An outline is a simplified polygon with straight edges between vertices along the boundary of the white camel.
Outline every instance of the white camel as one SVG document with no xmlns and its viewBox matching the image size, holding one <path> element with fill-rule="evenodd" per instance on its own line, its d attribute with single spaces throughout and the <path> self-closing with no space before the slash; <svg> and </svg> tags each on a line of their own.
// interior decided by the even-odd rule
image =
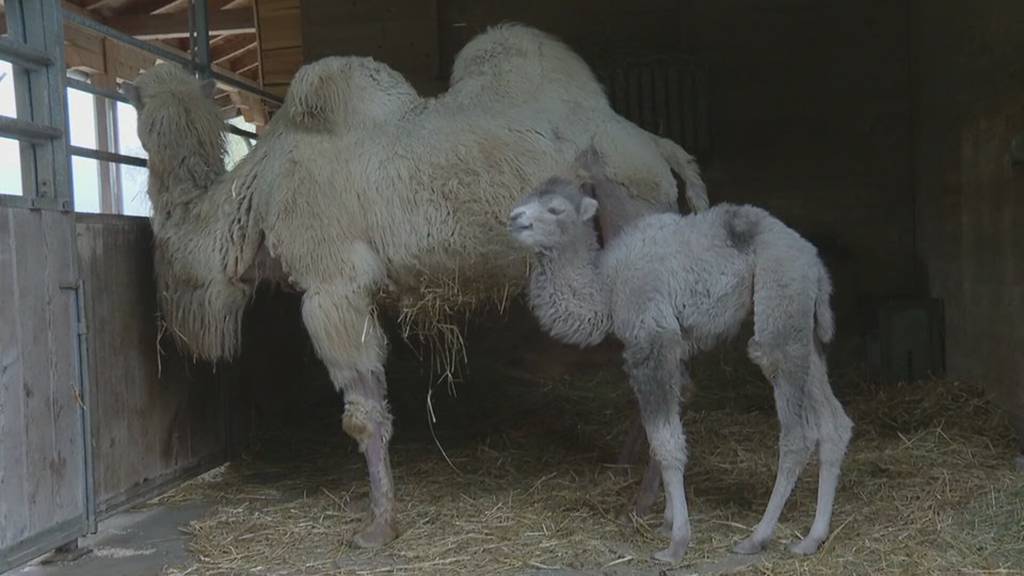
<svg viewBox="0 0 1024 576">
<path fill-rule="evenodd" d="M 676 209 L 675 168 L 687 184 L 686 196 L 695 210 L 708 204 L 695 162 L 681 147 L 646 132 L 613 113 L 589 69 L 568 47 L 547 35 L 521 26 L 503 26 L 479 36 L 458 57 L 453 88 L 440 97 L 425 100 L 395 71 L 369 58 L 331 57 L 303 67 L 295 77 L 283 105 L 252 152 L 228 173 L 224 168 L 223 122 L 204 85 L 173 65 L 157 65 L 124 89 L 139 110 L 138 133 L 150 159 L 148 192 L 153 205 L 156 273 L 162 314 L 181 347 L 206 360 L 230 359 L 239 352 L 241 317 L 258 282 L 280 283 L 302 292 L 302 319 L 345 404 L 343 427 L 356 441 L 368 464 L 372 518 L 355 538 L 358 545 L 375 547 L 397 536 L 388 445 L 392 429 L 384 377 L 386 341 L 375 316 L 378 309 L 409 310 L 429 294 L 458 294 L 443 304 L 459 314 L 501 299 L 526 284 L 526 260 L 505 232 L 504 219 L 518 197 L 538 183 L 540 174 L 571 172 L 574 157 L 589 144 L 620 159 L 608 169 L 625 185 L 630 200 L 663 212 Z"/>
<path fill-rule="evenodd" d="M 693 355 L 735 335 L 752 312 L 755 330 L 747 352 L 773 386 L 780 425 L 780 454 L 776 481 L 767 508 L 751 536 L 736 546 L 737 553 L 759 552 L 771 537 L 786 500 L 813 449 L 817 446 L 820 468 L 817 510 L 810 533 L 790 550 L 800 554 L 813 554 L 828 535 L 834 498 L 852 425 L 830 388 L 822 346 L 832 339 L 834 328 L 830 304 L 831 282 L 814 246 L 760 208 L 722 204 L 694 215 L 657 214 L 635 221 L 600 251 L 592 220 L 599 208 L 599 198 L 620 186 L 599 169 L 581 183 L 558 177 L 549 179 L 519 202 L 509 215 L 510 234 L 533 252 L 536 264 L 530 275 L 529 303 L 543 329 L 561 341 L 581 346 L 595 345 L 611 334 L 623 341 L 626 371 L 640 404 L 642 420 L 666 490 L 665 526 L 671 536 L 670 546 L 654 555 L 659 560 L 677 562 L 683 557 L 691 535 L 683 482 L 686 452 L 680 416 L 680 397 L 689 380 L 685 364 Z"/>
</svg>

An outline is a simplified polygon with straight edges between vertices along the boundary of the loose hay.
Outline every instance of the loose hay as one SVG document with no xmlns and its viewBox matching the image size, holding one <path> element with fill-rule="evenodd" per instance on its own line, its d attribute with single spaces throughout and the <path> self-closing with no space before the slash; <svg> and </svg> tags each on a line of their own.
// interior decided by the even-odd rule
<svg viewBox="0 0 1024 576">
<path fill-rule="evenodd" d="M 351 537 L 365 517 L 366 481 L 363 461 L 333 421 L 275 437 L 220 472 L 219 478 L 197 480 L 164 497 L 164 501 L 206 499 L 217 503 L 210 516 L 187 527 L 197 562 L 168 574 L 521 574 L 557 568 L 591 569 L 596 574 L 652 574 L 662 568 L 646 559 L 666 543 L 654 531 L 660 519 L 627 517 L 642 470 L 609 465 L 624 433 L 623 407 L 634 410 L 629 393 L 617 379 L 607 375 L 590 381 L 547 383 L 507 376 L 476 424 L 451 421 L 442 442 L 461 473 L 450 468 L 430 441 L 397 442 L 392 453 L 402 536 L 377 552 L 350 548 Z M 815 558 L 795 558 L 780 543 L 796 539 L 812 523 L 817 469 L 806 470 L 786 510 L 775 539 L 762 561 L 737 574 L 1024 574 L 1024 480 L 1009 469 L 1014 446 L 1008 429 L 976 387 L 954 382 L 926 382 L 890 387 L 867 385 L 837 387 L 856 427 L 835 510 L 832 537 Z M 729 387 L 701 380 L 696 399 L 685 415 L 691 454 L 687 480 L 694 535 L 685 563 L 669 574 L 690 574 L 694 566 L 726 557 L 732 545 L 747 534 L 766 504 L 774 478 L 777 430 L 769 388 L 750 373 L 727 372 Z M 455 432 L 482 426 L 485 432 L 468 437 Z"/>
</svg>

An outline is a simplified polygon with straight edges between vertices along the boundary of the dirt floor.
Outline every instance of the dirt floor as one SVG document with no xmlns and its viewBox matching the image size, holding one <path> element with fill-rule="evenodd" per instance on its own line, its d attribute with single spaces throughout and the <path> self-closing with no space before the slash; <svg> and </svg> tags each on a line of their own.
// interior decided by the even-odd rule
<svg viewBox="0 0 1024 576">
<path fill-rule="evenodd" d="M 694 369 L 699 392 L 684 416 L 691 451 L 686 480 L 695 538 L 682 565 L 670 568 L 649 561 L 650 554 L 666 544 L 656 531 L 660 518 L 631 518 L 628 514 L 642 469 L 614 465 L 635 405 L 618 372 L 608 371 L 545 379 L 511 369 L 488 375 L 486 386 L 457 385 L 457 400 L 440 385 L 431 400 L 437 419 L 433 436 L 425 425 L 429 411 L 422 395 L 418 412 L 400 415 L 392 455 L 400 512 L 401 537 L 381 551 L 353 549 L 349 541 L 365 516 L 367 488 L 363 460 L 342 433 L 336 412 L 323 415 L 312 408 L 305 424 L 270 432 L 243 458 L 162 497 L 161 502 L 205 501 L 214 505 L 208 515 L 185 526 L 195 564 L 166 570 L 165 574 L 474 574 L 680 574 L 703 573 L 776 574 L 1024 574 L 1024 476 L 1013 471 L 1014 444 L 1008 426 L 975 386 L 939 381 L 884 387 L 837 375 L 835 388 L 857 426 L 840 488 L 831 538 L 816 557 L 789 556 L 783 544 L 799 538 L 812 522 L 817 470 L 810 465 L 786 509 L 775 540 L 763 556 L 750 560 L 731 557 L 730 546 L 747 535 L 766 504 L 775 474 L 777 430 L 769 388 L 752 369 L 713 358 Z"/>
</svg>

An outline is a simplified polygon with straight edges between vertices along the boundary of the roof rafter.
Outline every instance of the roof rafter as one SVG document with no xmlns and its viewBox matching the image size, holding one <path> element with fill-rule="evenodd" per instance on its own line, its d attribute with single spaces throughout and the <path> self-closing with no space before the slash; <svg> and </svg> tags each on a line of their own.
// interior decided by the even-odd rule
<svg viewBox="0 0 1024 576">
<path fill-rule="evenodd" d="M 157 39 L 189 37 L 189 19 L 187 11 L 167 14 L 146 14 L 115 16 L 108 20 L 108 25 L 125 33 L 141 39 Z M 228 34 L 232 33 L 255 33 L 255 20 L 252 10 L 244 8 L 227 10 L 210 10 L 208 25 L 210 33 Z"/>
</svg>

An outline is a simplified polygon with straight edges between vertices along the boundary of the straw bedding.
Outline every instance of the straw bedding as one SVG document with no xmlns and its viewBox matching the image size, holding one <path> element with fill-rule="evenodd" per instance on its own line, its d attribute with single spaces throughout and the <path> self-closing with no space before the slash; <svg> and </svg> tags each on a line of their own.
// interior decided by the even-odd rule
<svg viewBox="0 0 1024 576">
<path fill-rule="evenodd" d="M 620 574 L 657 574 L 666 568 L 647 560 L 665 542 L 655 531 L 661 519 L 628 516 L 642 469 L 610 465 L 636 408 L 617 370 L 579 370 L 572 378 L 495 368 L 477 396 L 463 383 L 458 400 L 435 394 L 436 432 L 449 464 L 431 437 L 402 436 L 402 418 L 392 454 L 403 535 L 380 551 L 357 550 L 348 543 L 365 513 L 367 490 L 363 460 L 340 430 L 336 414 L 266 436 L 245 457 L 160 498 L 165 502 L 204 499 L 215 503 L 210 515 L 187 526 L 194 565 L 168 568 L 166 574 Z M 836 390 L 857 425 L 835 509 L 832 537 L 815 558 L 794 558 L 782 547 L 810 526 L 815 501 L 816 469 L 810 465 L 788 505 L 773 544 L 761 559 L 732 573 L 747 574 L 1024 574 L 1024 477 L 1011 471 L 1013 440 L 1005 423 L 975 385 L 937 381 L 884 387 L 836 375 Z M 746 535 L 763 510 L 774 480 L 777 431 L 769 389 L 747 365 L 718 356 L 697 365 L 698 394 L 684 416 L 691 450 L 686 478 L 695 538 L 682 565 L 661 573 L 687 574 L 728 556 L 731 545 Z"/>
</svg>

